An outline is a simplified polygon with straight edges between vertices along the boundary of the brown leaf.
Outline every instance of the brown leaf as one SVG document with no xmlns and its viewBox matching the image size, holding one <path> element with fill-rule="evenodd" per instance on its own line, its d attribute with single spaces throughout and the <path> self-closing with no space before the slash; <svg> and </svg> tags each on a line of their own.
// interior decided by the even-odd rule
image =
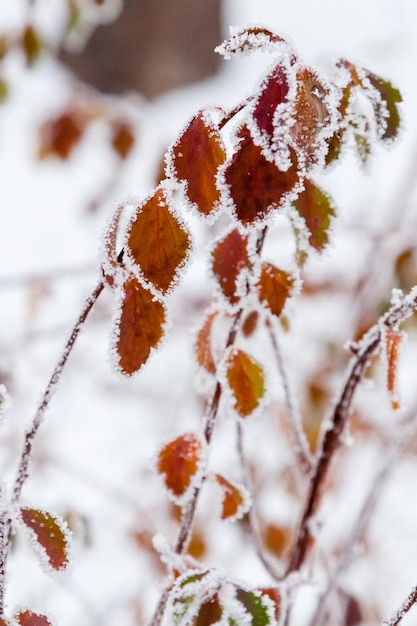
<svg viewBox="0 0 417 626">
<path fill-rule="evenodd" d="M 241 132 L 241 141 L 238 149 L 233 156 L 225 172 L 225 182 L 229 187 L 235 215 L 244 226 L 264 220 L 274 208 L 277 209 L 283 206 L 288 196 L 299 180 L 299 175 L 297 169 L 295 152 L 290 148 L 293 165 L 286 171 L 279 170 L 276 165 L 265 158 L 260 147 L 254 144 L 248 129 L 244 127 Z"/>
<path fill-rule="evenodd" d="M 128 278 L 122 287 L 123 298 L 116 322 L 116 331 L 115 348 L 117 363 L 123 374 L 131 375 L 139 370 L 147 361 L 152 350 L 159 344 L 163 337 L 166 314 L 164 304 L 158 300 L 134 278 Z"/>
<path fill-rule="evenodd" d="M 200 607 L 198 613 L 194 619 L 193 618 L 192 626 L 210 626 L 214 624 L 218 624 L 221 619 L 223 611 L 222 607 L 219 602 L 217 594 L 216 593 L 213 597 L 203 603 Z"/>
<path fill-rule="evenodd" d="M 292 536 L 291 530 L 287 527 L 279 526 L 275 524 L 266 524 L 262 529 L 262 538 L 265 545 L 269 551 L 277 557 L 281 558 L 290 544 Z"/>
<path fill-rule="evenodd" d="M 280 316 L 285 305 L 287 298 L 289 297 L 294 286 L 294 280 L 293 276 L 269 263 L 263 262 L 261 268 L 261 275 L 257 284 L 257 288 L 260 302 L 266 305 L 271 312 L 276 316 Z"/>
<path fill-rule="evenodd" d="M 181 498 L 187 491 L 192 481 L 199 469 L 202 452 L 202 444 L 197 436 L 189 433 L 179 437 L 165 445 L 158 455 L 157 469 L 159 473 L 164 475 L 164 481 L 168 490 L 175 499 Z"/>
<path fill-rule="evenodd" d="M 298 212 L 304 219 L 309 232 L 309 244 L 319 252 L 327 245 L 329 238 L 329 231 L 332 219 L 336 213 L 335 208 L 329 196 L 325 193 L 309 179 L 304 179 L 304 188 L 295 201 L 294 205 Z"/>
<path fill-rule="evenodd" d="M 218 474 L 215 475 L 216 480 L 220 487 L 222 492 L 222 519 L 238 519 L 248 510 L 248 501 L 243 494 L 240 488 L 230 482 L 222 476 Z"/>
<path fill-rule="evenodd" d="M 62 160 L 66 160 L 80 141 L 85 131 L 86 121 L 85 117 L 77 110 L 69 109 L 61 114 L 57 117 L 46 121 L 40 128 L 39 148 L 38 153 L 39 158 L 43 159 L 50 156 L 54 156 Z"/>
<path fill-rule="evenodd" d="M 58 571 L 63 570 L 68 566 L 69 560 L 68 552 L 69 548 L 68 539 L 68 528 L 64 521 L 59 519 L 47 512 L 36 509 L 28 508 L 21 508 L 20 512 L 23 523 L 33 534 L 36 541 L 45 551 L 49 564 L 53 569 Z"/>
<path fill-rule="evenodd" d="M 175 176 L 180 180 L 186 181 L 186 193 L 190 202 L 194 204 L 202 216 L 208 217 L 214 214 L 219 206 L 221 194 L 217 185 L 217 175 L 218 169 L 225 160 L 226 154 L 219 130 L 207 122 L 202 111 L 196 115 L 173 147 L 171 158 Z"/>
<path fill-rule="evenodd" d="M 126 252 L 135 269 L 160 292 L 166 293 L 175 280 L 180 269 L 185 265 L 190 247 L 190 238 L 188 233 L 171 211 L 164 190 L 159 186 L 152 197 L 139 206 L 128 227 Z"/>
<path fill-rule="evenodd" d="M 231 304 L 237 304 L 240 299 L 238 292 L 239 285 L 238 280 L 243 270 L 250 268 L 250 262 L 247 247 L 248 237 L 241 235 L 236 228 L 228 234 L 222 239 L 216 243 L 214 250 L 212 252 L 212 269 L 224 295 L 228 299 Z"/>
<path fill-rule="evenodd" d="M 112 122 L 111 129 L 111 143 L 114 150 L 121 159 L 126 159 L 130 153 L 135 142 L 135 136 L 133 128 L 131 124 L 123 120 L 116 120 Z"/>
<path fill-rule="evenodd" d="M 196 341 L 194 347 L 198 364 L 211 374 L 215 374 L 216 370 L 216 364 L 213 357 L 212 350 L 212 332 L 213 324 L 219 312 L 214 310 L 213 312 L 209 313 L 197 335 Z"/>
<path fill-rule="evenodd" d="M 35 613 L 29 610 L 22 610 L 17 613 L 14 618 L 20 626 L 52 626 L 52 624 L 46 616 L 42 614 Z"/>
<path fill-rule="evenodd" d="M 252 310 L 247 314 L 243 320 L 241 329 L 244 336 L 247 337 L 251 336 L 256 330 L 258 323 L 259 318 L 259 314 L 257 310 Z"/>
<path fill-rule="evenodd" d="M 236 410 L 241 417 L 246 417 L 255 411 L 264 395 L 265 391 L 264 373 L 263 369 L 257 361 L 241 350 L 233 348 L 227 360 L 227 379 L 235 401 L 234 406 Z"/>
</svg>

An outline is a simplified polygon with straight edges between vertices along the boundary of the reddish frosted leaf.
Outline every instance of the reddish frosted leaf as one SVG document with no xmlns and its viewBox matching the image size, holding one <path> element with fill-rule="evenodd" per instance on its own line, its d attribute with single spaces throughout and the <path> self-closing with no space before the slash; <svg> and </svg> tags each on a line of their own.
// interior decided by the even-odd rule
<svg viewBox="0 0 417 626">
<path fill-rule="evenodd" d="M 114 150 L 119 156 L 122 159 L 126 159 L 130 153 L 135 142 L 135 135 L 131 124 L 123 120 L 116 120 L 112 122 L 111 129 L 111 143 Z"/>
<path fill-rule="evenodd" d="M 241 132 L 242 139 L 239 146 L 225 172 L 225 180 L 230 189 L 230 195 L 233 202 L 235 214 L 243 225 L 248 225 L 265 219 L 273 208 L 278 208 L 283 205 L 288 195 L 294 188 L 299 179 L 298 171 L 295 165 L 296 159 L 294 151 L 290 149 L 293 165 L 286 171 L 279 170 L 274 163 L 267 160 L 263 155 L 260 147 L 255 145 L 246 126 Z"/>
<path fill-rule="evenodd" d="M 331 220 L 335 215 L 335 209 L 328 195 L 326 194 L 309 179 L 305 179 L 304 184 L 304 189 L 298 196 L 294 203 L 294 205 L 305 221 L 309 232 L 309 244 L 320 252 L 325 247 L 328 242 L 329 236 L 329 229 L 331 225 Z"/>
<path fill-rule="evenodd" d="M 63 520 L 61 520 L 47 512 L 36 509 L 28 508 L 22 508 L 20 512 L 22 521 L 25 525 L 33 534 L 36 541 L 42 548 L 46 554 L 49 565 L 55 570 L 63 570 L 68 566 L 69 532 Z"/>
<path fill-rule="evenodd" d="M 231 351 L 227 361 L 227 379 L 235 401 L 234 404 L 236 410 L 241 417 L 248 417 L 258 406 L 265 393 L 264 373 L 261 366 L 257 361 L 241 350 L 235 349 Z"/>
<path fill-rule="evenodd" d="M 213 357 L 212 350 L 212 334 L 213 324 L 218 314 L 218 311 L 212 311 L 207 317 L 197 335 L 197 338 L 195 344 L 195 351 L 198 364 L 211 374 L 215 374 L 216 370 L 216 364 Z"/>
<path fill-rule="evenodd" d="M 123 285 L 123 297 L 116 321 L 115 351 L 118 365 L 124 374 L 130 375 L 138 371 L 146 362 L 151 352 L 160 342 L 164 334 L 164 326 L 166 319 L 166 312 L 163 303 L 154 299 L 152 294 L 146 289 L 134 278 L 129 278 Z"/>
<path fill-rule="evenodd" d="M 40 131 L 39 146 L 38 155 L 41 160 L 52 155 L 66 161 L 80 141 L 85 131 L 86 121 L 85 117 L 79 111 L 70 109 L 64 112 L 56 118 L 48 120 L 41 126 Z"/>
<path fill-rule="evenodd" d="M 386 368 L 386 378 L 387 390 L 390 398 L 392 409 L 397 411 L 400 407 L 400 404 L 398 394 L 398 367 L 401 345 L 404 337 L 403 333 L 394 330 L 389 327 L 385 327 L 385 336 Z"/>
<path fill-rule="evenodd" d="M 29 610 L 24 610 L 17 613 L 14 618 L 20 626 L 52 626 L 52 624 L 46 616 L 42 614 L 35 613 Z"/>
<path fill-rule="evenodd" d="M 242 491 L 242 489 L 231 483 L 221 475 L 217 474 L 215 476 L 217 482 L 221 489 L 222 495 L 222 513 L 221 515 L 222 519 L 238 519 L 247 512 L 249 503 L 247 496 Z"/>
<path fill-rule="evenodd" d="M 294 285 L 294 278 L 288 273 L 280 269 L 269 263 L 262 263 L 261 270 L 261 275 L 257 284 L 257 288 L 260 301 L 265 304 L 274 315 L 279 316 L 282 311 Z"/>
<path fill-rule="evenodd" d="M 387 141 L 394 139 L 398 133 L 400 125 L 400 116 L 397 104 L 402 102 L 402 97 L 399 91 L 391 83 L 372 73 L 364 70 L 366 76 L 374 89 L 378 92 L 381 102 L 377 100 L 373 102 L 375 116 L 380 135 L 380 139 Z"/>
<path fill-rule="evenodd" d="M 261 87 L 261 93 L 257 101 L 253 110 L 252 115 L 260 131 L 267 134 L 271 141 L 274 134 L 274 116 L 277 106 L 285 101 L 287 97 L 289 88 L 287 68 L 283 65 L 277 65 L 268 76 Z"/>
<path fill-rule="evenodd" d="M 216 52 L 222 55 L 224 58 L 229 59 L 235 55 L 248 54 L 257 50 L 269 51 L 274 48 L 279 44 L 286 43 L 283 38 L 267 29 L 260 27 L 254 27 L 236 30 L 232 32 L 231 37 L 216 48 Z"/>
<path fill-rule="evenodd" d="M 157 469 L 159 473 L 164 475 L 165 484 L 168 490 L 174 498 L 178 500 L 186 493 L 199 469 L 202 452 L 202 445 L 198 437 L 193 434 L 185 434 L 166 444 L 160 452 L 158 458 Z"/>
<path fill-rule="evenodd" d="M 179 179 L 187 182 L 186 193 L 191 203 L 195 204 L 201 215 L 210 216 L 218 209 L 221 195 L 217 185 L 217 173 L 220 166 L 225 161 L 226 155 L 222 140 L 218 129 L 208 124 L 204 117 L 204 113 L 200 112 L 193 119 L 172 149 L 172 164 L 175 175 Z"/>
<path fill-rule="evenodd" d="M 151 198 L 138 208 L 129 225 L 127 236 L 126 252 L 134 267 L 139 269 L 140 274 L 158 290 L 164 293 L 169 289 L 176 277 L 179 270 L 186 262 L 190 246 L 190 238 L 188 233 L 171 212 L 163 189 L 159 187 Z"/>
<path fill-rule="evenodd" d="M 192 626 L 210 626 L 214 624 L 218 624 L 221 619 L 223 611 L 222 607 L 219 602 L 217 594 L 215 594 L 212 598 L 204 602 L 199 608 L 197 616 L 193 619 Z"/>
<path fill-rule="evenodd" d="M 281 596 L 277 588 L 273 587 L 269 588 L 263 588 L 259 589 L 259 590 L 263 596 L 267 596 L 271 601 L 274 607 L 275 619 L 279 623 L 281 612 L 281 605 L 282 601 Z"/>
<path fill-rule="evenodd" d="M 242 236 L 236 228 L 229 233 L 222 239 L 216 243 L 214 250 L 212 252 L 212 269 L 224 295 L 229 300 L 231 304 L 236 304 L 239 300 L 239 287 L 241 287 L 238 282 L 239 277 L 244 270 L 249 268 L 250 264 L 247 247 L 248 240 L 247 236 Z"/>
<path fill-rule="evenodd" d="M 2 617 L 0 617 L 0 626 L 12 626 L 11 622 Z"/>
</svg>

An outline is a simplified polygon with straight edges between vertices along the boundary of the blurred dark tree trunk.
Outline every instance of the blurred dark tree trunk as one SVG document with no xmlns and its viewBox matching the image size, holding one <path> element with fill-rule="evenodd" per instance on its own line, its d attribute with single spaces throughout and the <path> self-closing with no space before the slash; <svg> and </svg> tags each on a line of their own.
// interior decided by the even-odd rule
<svg viewBox="0 0 417 626">
<path fill-rule="evenodd" d="M 200 80 L 213 74 L 218 66 L 218 59 L 214 49 L 222 40 L 220 10 L 221 0 L 125 0 L 123 12 L 114 23 L 99 26 L 93 33 L 84 49 L 79 53 L 62 52 L 61 58 L 80 79 L 103 92 L 116 94 L 131 90 L 137 90 L 147 97 L 151 98 L 165 91 Z"/>
</svg>

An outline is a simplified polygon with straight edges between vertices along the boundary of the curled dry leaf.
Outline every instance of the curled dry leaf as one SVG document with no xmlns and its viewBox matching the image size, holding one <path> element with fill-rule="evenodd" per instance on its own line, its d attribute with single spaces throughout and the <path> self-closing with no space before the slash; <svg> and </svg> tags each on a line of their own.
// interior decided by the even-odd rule
<svg viewBox="0 0 417 626">
<path fill-rule="evenodd" d="M 114 348 L 117 365 L 123 374 L 131 375 L 137 372 L 147 361 L 152 350 L 157 347 L 164 335 L 164 326 L 166 322 L 166 312 L 164 304 L 158 300 L 134 278 L 128 278 L 122 286 L 122 300 L 115 319 Z"/>
<path fill-rule="evenodd" d="M 280 269 L 269 263 L 263 262 L 261 268 L 261 274 L 258 282 L 256 286 L 258 291 L 259 300 L 276 316 L 280 316 L 285 305 L 287 298 L 289 297 L 294 286 L 294 277 L 290 274 Z"/>
<path fill-rule="evenodd" d="M 170 156 L 173 172 L 177 179 L 186 181 L 186 193 L 189 200 L 197 209 L 201 216 L 208 217 L 214 215 L 219 207 L 221 194 L 217 184 L 217 173 L 220 166 L 225 161 L 226 155 L 222 139 L 219 130 L 208 123 L 203 111 L 195 116 L 173 147 Z"/>
<path fill-rule="evenodd" d="M 59 571 L 65 570 L 69 562 L 69 531 L 65 521 L 54 516 L 47 512 L 41 510 L 23 507 L 20 511 L 22 522 L 32 533 L 38 545 L 42 548 L 46 555 L 49 564 L 54 570 Z"/>
<path fill-rule="evenodd" d="M 247 246 L 249 237 L 241 235 L 237 229 L 234 229 L 221 240 L 217 242 L 212 252 L 212 269 L 224 296 L 228 299 L 231 304 L 236 304 L 240 301 L 239 292 L 239 277 L 245 269 L 249 271 L 250 263 Z"/>
<path fill-rule="evenodd" d="M 164 446 L 158 455 L 157 468 L 158 472 L 163 475 L 165 484 L 167 489 L 174 501 L 179 501 L 186 493 L 199 470 L 203 449 L 200 439 L 194 434 L 188 433 L 178 437 Z"/>
<path fill-rule="evenodd" d="M 154 194 L 138 208 L 128 227 L 126 245 L 126 255 L 133 265 L 132 269 L 138 273 L 157 290 L 164 294 L 172 285 L 179 271 L 186 263 L 190 247 L 190 236 L 183 226 L 171 211 L 167 197 L 162 187 L 158 187 Z"/>
<path fill-rule="evenodd" d="M 241 417 L 246 417 L 255 411 L 264 395 L 265 391 L 265 385 L 263 368 L 258 362 L 242 350 L 236 349 L 231 350 L 226 362 L 227 374 L 227 380 L 233 396 L 235 409 Z"/>
</svg>

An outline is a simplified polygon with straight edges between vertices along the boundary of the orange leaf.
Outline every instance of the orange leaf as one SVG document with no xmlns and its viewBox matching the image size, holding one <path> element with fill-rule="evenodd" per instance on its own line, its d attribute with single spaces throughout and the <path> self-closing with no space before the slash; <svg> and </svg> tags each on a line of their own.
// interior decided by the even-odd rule
<svg viewBox="0 0 417 626">
<path fill-rule="evenodd" d="M 68 551 L 69 532 L 65 522 L 47 512 L 36 509 L 28 508 L 22 508 L 20 511 L 22 520 L 25 525 L 33 534 L 37 544 L 42 547 L 46 554 L 49 565 L 55 570 L 64 570 L 68 565 L 69 560 Z"/>
<path fill-rule="evenodd" d="M 403 338 L 403 333 L 394 330 L 389 327 L 385 327 L 385 347 L 387 363 L 386 375 L 387 381 L 387 388 L 393 410 L 398 410 L 400 407 L 400 403 L 398 397 L 397 378 L 398 380 L 398 365 L 401 345 Z"/>
<path fill-rule="evenodd" d="M 116 322 L 116 341 L 115 348 L 118 365 L 124 374 L 130 375 L 138 371 L 148 359 L 151 352 L 160 342 L 164 334 L 164 326 L 166 319 L 166 312 L 163 303 L 158 300 L 134 278 L 128 278 L 122 288 L 123 298 Z"/>
<path fill-rule="evenodd" d="M 135 137 L 133 129 L 131 125 L 123 120 L 117 120 L 112 123 L 111 130 L 111 143 L 114 150 L 121 159 L 126 159 L 130 153 L 135 142 Z"/>
<path fill-rule="evenodd" d="M 294 285 L 294 279 L 291 275 L 269 263 L 262 263 L 261 270 L 261 275 L 257 285 L 258 292 L 260 301 L 267 306 L 274 315 L 280 316 L 282 311 Z"/>
<path fill-rule="evenodd" d="M 29 610 L 24 610 L 18 612 L 15 616 L 16 620 L 20 626 L 52 626 L 52 625 L 48 618 L 44 615 L 35 613 Z"/>
<path fill-rule="evenodd" d="M 236 410 L 241 417 L 246 417 L 252 413 L 258 406 L 265 392 L 264 375 L 263 370 L 259 363 L 240 349 L 235 349 L 231 351 L 227 361 L 227 379 L 235 401 L 234 405 Z"/>
<path fill-rule="evenodd" d="M 328 242 L 329 238 L 328 232 L 331 225 L 331 220 L 335 215 L 335 209 L 328 195 L 326 194 L 309 179 L 304 179 L 304 188 L 297 198 L 294 202 L 294 206 L 305 221 L 309 232 L 309 242 L 316 250 L 321 251 Z"/>
<path fill-rule="evenodd" d="M 190 245 L 190 239 L 189 235 L 170 210 L 168 202 L 163 189 L 159 187 L 151 198 L 139 207 L 128 227 L 126 254 L 133 264 L 133 269 L 139 269 L 140 274 L 160 292 L 166 293 L 176 277 L 179 270 L 186 262 Z"/>
<path fill-rule="evenodd" d="M 238 279 L 243 270 L 247 269 L 250 265 L 247 248 L 247 244 L 248 240 L 247 236 L 242 236 L 237 229 L 232 231 L 216 244 L 212 254 L 213 272 L 225 296 L 232 304 L 236 304 L 240 299 L 237 293 L 239 286 Z"/>
<path fill-rule="evenodd" d="M 0 617 L 0 626 L 12 626 L 10 621 L 5 619 L 4 617 Z"/>
<path fill-rule="evenodd" d="M 159 473 L 164 475 L 165 484 L 172 497 L 177 500 L 181 498 L 186 493 L 199 469 L 202 451 L 202 446 L 198 437 L 193 434 L 185 434 L 166 444 L 160 452 L 158 458 L 157 469 Z"/>
<path fill-rule="evenodd" d="M 212 330 L 214 321 L 218 315 L 218 311 L 212 311 L 207 317 L 198 333 L 194 348 L 198 364 L 211 374 L 215 374 L 216 370 L 216 364 L 213 357 L 211 344 L 212 336 Z"/>
<path fill-rule="evenodd" d="M 270 213 L 272 209 L 282 207 L 289 194 L 294 188 L 299 179 L 298 171 L 294 164 L 296 160 L 295 152 L 290 148 L 291 159 L 293 164 L 287 171 L 280 171 L 275 164 L 269 161 L 263 156 L 261 148 L 255 145 L 246 126 L 245 126 L 241 132 L 242 139 L 237 150 L 225 172 L 225 180 L 230 189 L 230 194 L 236 216 L 243 225 L 251 224 L 265 219 Z"/>
<path fill-rule="evenodd" d="M 217 474 L 215 476 L 217 482 L 220 486 L 222 491 L 222 519 L 237 519 L 243 516 L 247 511 L 249 502 L 240 489 L 235 485 L 231 483 L 221 475 Z"/>
<path fill-rule="evenodd" d="M 248 313 L 242 323 L 242 332 L 244 336 L 248 337 L 252 335 L 255 331 L 258 323 L 259 315 L 258 311 L 254 310 Z"/>
<path fill-rule="evenodd" d="M 219 205 L 221 195 L 217 185 L 217 172 L 219 167 L 225 160 L 226 154 L 220 134 L 217 128 L 210 126 L 204 116 L 204 112 L 202 111 L 196 115 L 173 147 L 171 156 L 174 173 L 179 180 L 183 180 L 187 182 L 186 193 L 191 203 L 195 204 L 200 214 L 207 217 L 215 213 Z"/>
<path fill-rule="evenodd" d="M 51 155 L 63 160 L 67 159 L 78 144 L 83 136 L 86 124 L 86 119 L 79 111 L 73 110 L 69 110 L 64 112 L 56 118 L 48 120 L 41 126 L 40 133 L 40 142 L 38 154 L 40 159 L 51 156 Z"/>
</svg>

